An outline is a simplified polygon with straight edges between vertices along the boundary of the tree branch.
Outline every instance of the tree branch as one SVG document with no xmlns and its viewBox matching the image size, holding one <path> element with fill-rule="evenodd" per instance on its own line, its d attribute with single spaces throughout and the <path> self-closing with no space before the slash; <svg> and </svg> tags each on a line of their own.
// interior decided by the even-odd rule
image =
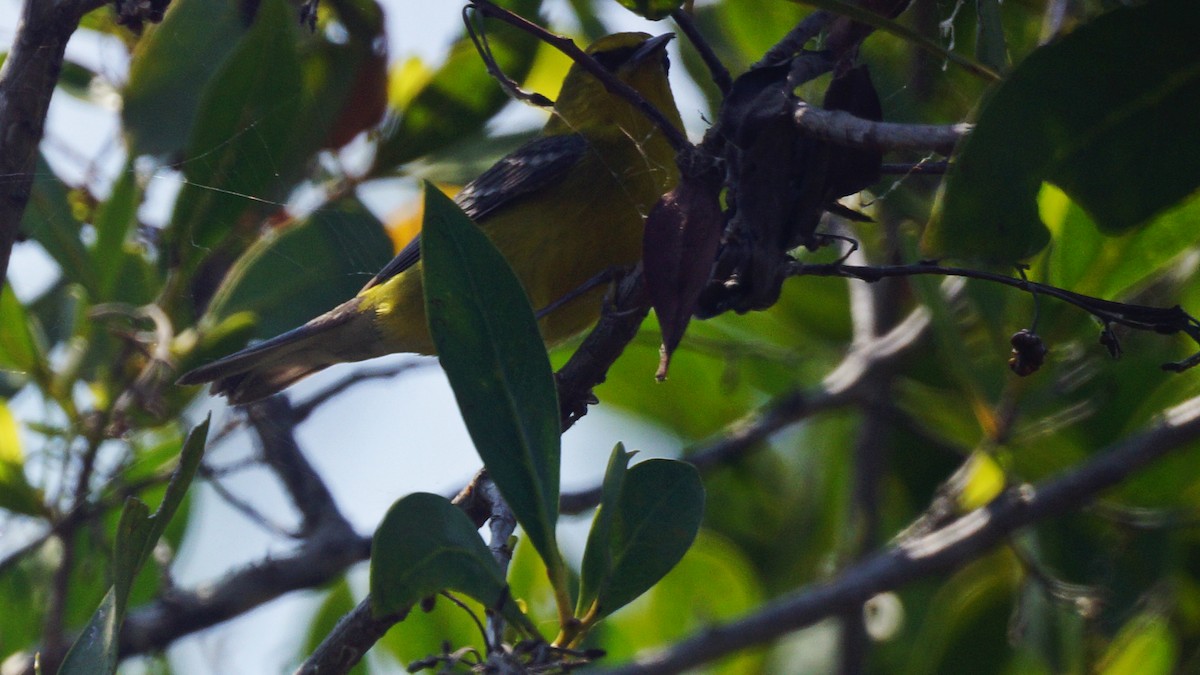
<svg viewBox="0 0 1200 675">
<path fill-rule="evenodd" d="M 556 374 L 562 430 L 566 431 L 587 412 L 587 406 L 596 402 L 592 389 L 605 381 L 609 369 L 637 333 L 650 308 L 640 267 L 614 285 L 614 292 L 598 322 L 569 360 Z"/>
<path fill-rule="evenodd" d="M 843 111 L 827 110 L 798 100 L 794 114 L 795 122 L 806 132 L 814 137 L 844 146 L 884 151 L 893 150 L 927 151 L 931 150 L 946 155 L 950 155 L 956 144 L 972 130 L 973 125 L 966 123 L 947 125 L 926 125 L 879 122 L 863 119 Z"/>
<path fill-rule="evenodd" d="M 958 568 L 996 546 L 1019 528 L 1083 507 L 1096 498 L 1101 491 L 1114 486 L 1152 462 L 1200 438 L 1200 398 L 1194 398 L 1166 411 L 1149 429 L 1113 445 L 1089 461 L 1055 479 L 1034 486 L 1026 485 L 1008 490 L 989 505 L 968 514 L 935 531 L 899 543 L 844 571 L 839 577 L 776 599 L 752 616 L 706 630 L 668 648 L 636 658 L 633 663 L 607 671 L 624 675 L 679 672 L 715 660 L 738 650 L 768 642 L 850 608 L 859 606 L 874 596 L 916 580 Z"/>
<path fill-rule="evenodd" d="M 104 4 L 103 0 L 26 0 L 13 44 L 0 71 L 0 176 L 5 177 L 0 186 L 0 286 L 4 285 L 12 247 L 18 236 L 22 217 L 31 193 L 38 145 L 43 136 L 46 113 L 62 67 L 66 44 L 84 14 Z"/>
</svg>

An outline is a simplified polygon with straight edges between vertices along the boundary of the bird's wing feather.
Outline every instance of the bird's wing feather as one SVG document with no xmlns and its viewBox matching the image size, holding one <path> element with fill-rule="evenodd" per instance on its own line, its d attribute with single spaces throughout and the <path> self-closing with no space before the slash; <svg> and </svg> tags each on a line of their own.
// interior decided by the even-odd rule
<svg viewBox="0 0 1200 675">
<path fill-rule="evenodd" d="M 455 201 L 471 219 L 477 222 L 523 196 L 536 192 L 561 179 L 586 151 L 587 143 L 581 134 L 562 134 L 535 139 L 502 158 L 467 186 L 455 197 Z M 420 258 L 419 235 L 404 247 L 363 289 L 363 291 L 380 284 L 412 267 Z"/>
</svg>

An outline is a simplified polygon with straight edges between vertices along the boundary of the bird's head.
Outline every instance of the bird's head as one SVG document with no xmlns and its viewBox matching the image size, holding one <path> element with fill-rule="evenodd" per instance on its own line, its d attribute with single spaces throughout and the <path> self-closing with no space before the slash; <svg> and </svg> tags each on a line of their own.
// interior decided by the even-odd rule
<svg viewBox="0 0 1200 675">
<path fill-rule="evenodd" d="M 574 64 L 569 71 L 554 107 L 554 114 L 546 128 L 547 133 L 583 132 L 588 133 L 623 133 L 640 137 L 650 132 L 653 124 L 622 97 L 608 91 L 600 80 L 578 64 Z M 586 51 L 604 68 L 637 91 L 648 101 L 659 109 L 677 128 L 683 129 L 667 78 L 669 63 L 665 47 L 674 36 L 670 33 L 653 37 L 640 31 L 608 35 L 595 41 Z"/>
</svg>

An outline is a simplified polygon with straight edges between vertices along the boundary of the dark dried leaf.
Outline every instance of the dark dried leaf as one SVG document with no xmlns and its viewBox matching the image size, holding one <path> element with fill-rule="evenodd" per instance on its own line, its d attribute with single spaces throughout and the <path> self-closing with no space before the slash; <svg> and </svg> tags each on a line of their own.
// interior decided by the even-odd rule
<svg viewBox="0 0 1200 675">
<path fill-rule="evenodd" d="M 719 202 L 720 178 L 714 170 L 691 176 L 685 175 L 678 186 L 659 200 L 647 218 L 643 241 L 645 282 L 663 334 L 663 352 L 656 378 L 665 379 L 670 356 L 679 343 L 695 310 L 698 299 L 708 280 L 717 251 L 722 229 L 722 214 Z"/>
</svg>

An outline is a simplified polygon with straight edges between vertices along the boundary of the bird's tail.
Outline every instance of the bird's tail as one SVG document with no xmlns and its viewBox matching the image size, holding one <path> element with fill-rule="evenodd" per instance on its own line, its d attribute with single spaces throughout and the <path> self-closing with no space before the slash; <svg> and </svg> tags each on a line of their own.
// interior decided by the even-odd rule
<svg viewBox="0 0 1200 675">
<path fill-rule="evenodd" d="M 302 326 L 186 373 L 177 382 L 181 385 L 196 385 L 211 381 L 213 395 L 225 395 L 231 404 L 244 404 L 275 394 L 303 378 L 336 363 L 362 360 L 381 355 L 373 320 L 374 311 L 360 311 L 360 298 L 355 298 Z"/>
</svg>

